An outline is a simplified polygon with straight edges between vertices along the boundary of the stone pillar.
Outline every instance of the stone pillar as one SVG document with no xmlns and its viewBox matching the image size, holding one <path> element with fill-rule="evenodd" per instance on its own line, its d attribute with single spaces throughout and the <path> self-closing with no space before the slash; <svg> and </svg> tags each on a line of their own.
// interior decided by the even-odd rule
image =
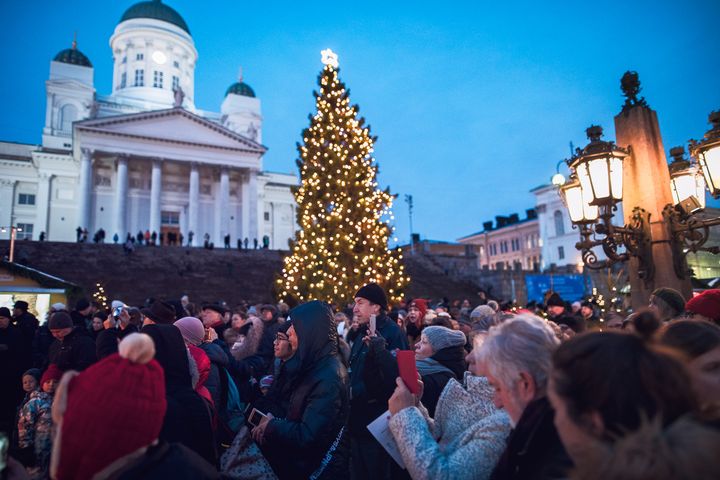
<svg viewBox="0 0 720 480">
<path fill-rule="evenodd" d="M 650 294 L 656 287 L 668 287 L 678 290 L 688 299 L 693 292 L 689 278 L 682 280 L 675 274 L 671 249 L 669 225 L 664 224 L 662 212 L 665 206 L 673 202 L 670 185 L 670 178 L 656 112 L 641 103 L 633 106 L 627 106 L 615 118 L 616 140 L 618 145 L 630 149 L 631 155 L 625 159 L 623 169 L 623 211 L 626 224 L 630 222 L 634 207 L 641 206 L 650 214 L 653 262 L 655 266 L 654 279 L 649 283 L 638 277 L 639 260 L 634 257 L 629 261 L 632 303 L 634 310 L 647 305 Z"/>
<path fill-rule="evenodd" d="M 189 196 L 188 221 L 188 233 L 192 230 L 193 234 L 192 246 L 198 246 L 202 234 L 198 231 L 199 223 L 199 194 L 200 180 L 198 166 L 194 161 L 191 165 L 190 177 Z"/>
<path fill-rule="evenodd" d="M 159 243 L 159 235 L 161 232 L 161 202 L 162 180 L 162 165 L 160 160 L 154 160 L 152 164 L 151 184 L 150 205 L 150 224 L 149 229 L 151 233 L 156 232 L 158 236 L 157 242 Z"/>
<path fill-rule="evenodd" d="M 249 229 L 250 204 L 249 195 L 248 174 L 244 173 L 241 188 L 241 235 L 242 239 L 247 238 L 249 239 L 249 245 L 252 245 L 252 240 L 250 236 Z"/>
<path fill-rule="evenodd" d="M 5 227 L 10 227 L 13 223 L 13 211 L 15 204 L 15 191 L 16 181 L 4 179 L 0 179 L 0 226 Z M 4 237 L 10 238 L 9 229 L 7 234 L 1 234 Z"/>
<path fill-rule="evenodd" d="M 116 166 L 117 170 L 116 175 L 115 202 L 113 229 L 112 235 L 108 231 L 108 240 L 116 233 L 119 235 L 120 242 L 124 242 L 128 233 L 126 224 L 127 220 L 128 179 L 128 172 L 127 157 L 121 154 L 116 161 Z"/>
<path fill-rule="evenodd" d="M 230 200 L 229 185 L 229 173 L 228 168 L 222 166 L 220 174 L 219 198 L 220 202 L 219 209 L 220 213 L 218 230 L 220 233 L 219 241 L 224 240 L 225 235 L 229 233 L 229 224 L 230 220 L 229 205 Z"/>
<path fill-rule="evenodd" d="M 248 221 L 248 231 L 249 245 L 253 245 L 253 239 L 257 239 L 260 246 L 262 239 L 258 237 L 259 231 L 258 211 L 259 207 L 257 181 L 257 170 L 250 170 L 248 180 L 248 206 L 249 210 Z"/>
<path fill-rule="evenodd" d="M 78 225 L 82 228 L 86 228 L 90 231 L 90 224 L 92 197 L 92 163 L 93 151 L 86 148 L 81 148 L 80 170 L 79 183 L 78 187 L 79 195 Z"/>
<path fill-rule="evenodd" d="M 50 207 L 50 188 L 52 175 L 44 172 L 39 173 L 39 178 L 36 202 L 36 219 L 33 237 L 34 240 L 39 240 L 41 232 L 45 232 L 45 239 L 49 240 L 48 222 Z"/>
</svg>

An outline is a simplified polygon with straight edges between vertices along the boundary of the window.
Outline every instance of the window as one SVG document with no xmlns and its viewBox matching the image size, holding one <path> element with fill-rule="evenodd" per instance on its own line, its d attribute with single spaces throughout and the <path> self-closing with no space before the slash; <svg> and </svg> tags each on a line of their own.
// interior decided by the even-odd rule
<svg viewBox="0 0 720 480">
<path fill-rule="evenodd" d="M 127 62 L 127 56 L 124 56 L 121 63 L 124 64 L 128 63 Z"/>
<path fill-rule="evenodd" d="M 144 54 L 142 53 L 137 53 L 136 56 L 136 60 L 143 60 L 144 58 Z"/>
<path fill-rule="evenodd" d="M 19 194 L 18 203 L 20 205 L 35 205 L 36 201 L 36 197 L 35 194 L 27 194 L 21 193 Z"/>
<path fill-rule="evenodd" d="M 172 76 L 172 90 L 174 91 L 178 89 L 179 87 L 179 77 L 177 76 Z"/>
<path fill-rule="evenodd" d="M 270 221 L 270 213 L 266 211 L 265 213 L 264 211 L 264 220 L 266 221 Z"/>
<path fill-rule="evenodd" d="M 60 131 L 65 132 L 72 132 L 72 124 L 76 119 L 77 121 L 78 111 L 74 105 L 68 104 L 62 107 L 59 113 L 58 124 Z"/>
<path fill-rule="evenodd" d="M 179 225 L 179 212 L 173 212 L 163 211 L 161 214 L 161 225 Z"/>
<path fill-rule="evenodd" d="M 563 246 L 559 246 L 558 249 L 558 256 L 559 260 L 563 260 L 565 257 L 564 252 L 564 248 Z"/>
<path fill-rule="evenodd" d="M 163 72 L 159 71 L 154 71 L 153 74 L 153 87 L 156 88 L 163 88 Z"/>
<path fill-rule="evenodd" d="M 559 209 L 554 212 L 554 216 L 555 230 L 556 236 L 560 236 L 565 234 L 564 223 L 564 221 L 562 213 Z"/>
<path fill-rule="evenodd" d="M 179 69 L 180 67 L 179 62 L 177 61 L 173 61 L 173 65 L 174 67 Z"/>
<path fill-rule="evenodd" d="M 119 88 L 125 88 L 126 86 L 127 76 L 126 72 L 121 73 L 120 86 Z"/>
<path fill-rule="evenodd" d="M 135 70 L 135 81 L 134 85 L 137 86 L 144 86 L 144 70 L 142 69 L 137 69 L 139 70 Z"/>
<path fill-rule="evenodd" d="M 16 238 L 18 240 L 32 239 L 33 233 L 33 224 L 19 223 L 15 226 L 17 227 Z"/>
</svg>

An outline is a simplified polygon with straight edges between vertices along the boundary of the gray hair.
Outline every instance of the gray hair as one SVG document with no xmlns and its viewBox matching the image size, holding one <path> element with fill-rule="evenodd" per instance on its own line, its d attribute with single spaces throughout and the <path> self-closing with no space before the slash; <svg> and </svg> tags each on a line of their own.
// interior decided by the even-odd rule
<svg viewBox="0 0 720 480">
<path fill-rule="evenodd" d="M 553 331 L 545 320 L 531 314 L 522 314 L 491 328 L 480 352 L 491 375 L 499 380 L 506 388 L 510 387 L 519 376 L 521 372 L 527 372 L 533 379 L 538 390 L 545 391 L 552 363 L 551 358 L 554 351 L 560 343 Z"/>
</svg>

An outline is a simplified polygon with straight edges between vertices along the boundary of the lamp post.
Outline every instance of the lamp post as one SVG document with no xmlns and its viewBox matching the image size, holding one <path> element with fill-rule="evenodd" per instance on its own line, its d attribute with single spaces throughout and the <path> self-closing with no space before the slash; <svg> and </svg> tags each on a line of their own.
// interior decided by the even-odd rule
<svg viewBox="0 0 720 480">
<path fill-rule="evenodd" d="M 640 83 L 636 72 L 626 72 L 621 81 L 621 87 L 626 97 L 622 110 L 615 118 L 617 144 L 601 140 L 602 129 L 594 125 L 586 130 L 590 143 L 567 161 L 573 175 L 559 189 L 574 225 L 579 228 L 581 239 L 575 246 L 580 250 L 585 267 L 599 270 L 619 262 L 628 262 L 633 308 L 645 306 L 651 293 L 658 286 L 675 288 L 687 297 L 692 293 L 685 254 L 702 250 L 718 253 L 718 248 L 705 248 L 711 226 L 720 225 L 720 218 L 701 219 L 696 213 L 704 207 L 704 191 L 698 182 L 697 167 L 685 159 L 683 148 L 671 150 L 675 160 L 669 167 L 666 162 L 656 114 L 639 95 Z M 706 133 L 704 141 L 691 143 L 691 152 L 696 157 L 711 193 L 720 197 L 720 113 L 715 112 L 709 117 L 715 128 Z M 624 204 L 625 226 L 615 226 L 612 221 L 619 202 Z M 596 247 L 601 248 L 607 259 L 600 260 L 595 252 Z"/>
<path fill-rule="evenodd" d="M 413 228 L 412 224 L 413 202 L 413 198 L 411 194 L 406 194 L 404 198 L 406 203 L 408 204 L 409 220 L 410 236 L 411 254 L 414 255 L 414 247 Z"/>
<path fill-rule="evenodd" d="M 22 228 L 14 226 L 10 226 L 8 227 L 0 227 L 0 232 L 5 233 L 9 230 L 10 232 L 10 239 L 9 262 L 13 264 L 14 258 L 14 249 L 16 237 L 16 232 L 23 232 Z"/>
</svg>

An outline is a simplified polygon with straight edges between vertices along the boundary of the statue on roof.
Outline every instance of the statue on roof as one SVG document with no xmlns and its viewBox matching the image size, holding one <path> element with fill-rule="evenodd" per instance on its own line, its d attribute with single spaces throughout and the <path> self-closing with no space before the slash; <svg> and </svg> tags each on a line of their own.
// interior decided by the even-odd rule
<svg viewBox="0 0 720 480">
<path fill-rule="evenodd" d="M 174 102 L 173 107 L 176 108 L 182 108 L 183 102 L 184 102 L 185 94 L 183 90 L 180 86 L 178 86 L 173 90 L 174 98 Z"/>
</svg>

